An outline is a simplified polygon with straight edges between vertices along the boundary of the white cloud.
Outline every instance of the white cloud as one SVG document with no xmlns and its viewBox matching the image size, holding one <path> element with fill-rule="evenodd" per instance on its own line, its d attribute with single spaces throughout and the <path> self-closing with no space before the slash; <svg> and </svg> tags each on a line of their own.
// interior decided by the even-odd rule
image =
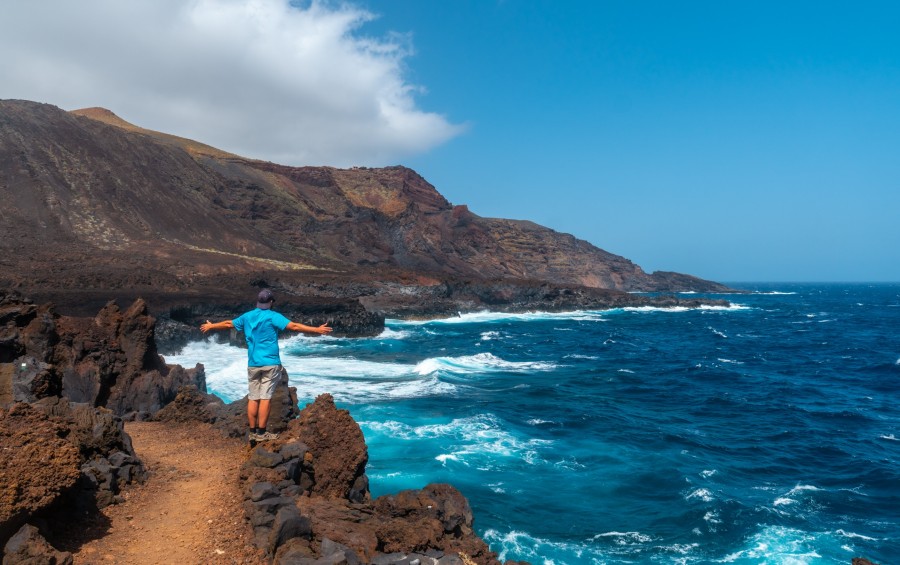
<svg viewBox="0 0 900 565">
<path fill-rule="evenodd" d="M 375 16 L 359 7 L 316 2 L 297 7 L 286 0 L 78 0 L 35 0 L 3 3 L 0 24 L 0 98 L 18 98 L 50 103 L 68 110 L 93 106 L 105 107 L 138 126 L 191 138 L 241 155 L 294 165 L 386 165 L 425 151 L 463 132 L 464 126 L 449 122 L 446 117 L 419 109 L 414 96 L 421 88 L 406 81 L 403 67 L 410 54 L 409 39 L 399 35 L 376 38 L 365 36 L 361 27 Z"/>
</svg>

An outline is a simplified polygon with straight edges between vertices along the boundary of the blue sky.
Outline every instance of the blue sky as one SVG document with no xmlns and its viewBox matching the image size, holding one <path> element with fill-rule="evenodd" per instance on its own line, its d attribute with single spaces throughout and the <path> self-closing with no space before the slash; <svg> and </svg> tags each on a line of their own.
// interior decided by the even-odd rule
<svg viewBox="0 0 900 565">
<path fill-rule="evenodd" d="M 893 2 L 739 2 L 467 0 L 351 0 L 347 2 L 270 0 L 46 0 L 5 5 L 0 26 L 0 98 L 25 98 L 72 109 L 101 105 L 137 125 L 196 139 L 238 154 L 293 165 L 405 165 L 417 170 L 454 204 L 466 204 L 478 215 L 532 220 L 633 260 L 647 271 L 672 270 L 720 281 L 900 281 L 900 4 Z"/>
<path fill-rule="evenodd" d="M 574 235 L 633 260 L 647 270 L 672 270 L 723 281 L 900 281 L 900 5 L 895 3 L 759 2 L 603 2 L 497 1 L 416 2 L 373 0 L 367 6 L 382 17 L 368 28 L 411 32 L 415 53 L 408 61 L 412 81 L 429 89 L 419 97 L 424 108 L 444 112 L 451 121 L 468 123 L 467 131 L 442 146 L 407 160 L 455 203 L 467 203 L 479 215 L 528 219 Z"/>
</svg>

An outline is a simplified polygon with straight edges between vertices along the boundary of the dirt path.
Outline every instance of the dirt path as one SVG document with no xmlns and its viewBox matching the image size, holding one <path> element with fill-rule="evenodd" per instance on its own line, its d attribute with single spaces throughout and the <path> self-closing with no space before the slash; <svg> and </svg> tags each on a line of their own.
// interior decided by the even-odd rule
<svg viewBox="0 0 900 565">
<path fill-rule="evenodd" d="M 82 545 L 74 554 L 75 564 L 113 563 L 120 565 L 239 563 L 258 563 L 262 561 L 252 547 L 252 531 L 243 518 L 242 501 L 237 471 L 246 458 L 246 448 L 241 442 L 224 438 L 221 433 L 204 424 L 186 424 L 135 422 L 126 424 L 126 432 L 131 436 L 136 453 L 150 471 L 150 479 L 144 484 L 131 487 L 123 493 L 125 502 L 102 510 L 108 522 L 106 535 Z"/>
</svg>

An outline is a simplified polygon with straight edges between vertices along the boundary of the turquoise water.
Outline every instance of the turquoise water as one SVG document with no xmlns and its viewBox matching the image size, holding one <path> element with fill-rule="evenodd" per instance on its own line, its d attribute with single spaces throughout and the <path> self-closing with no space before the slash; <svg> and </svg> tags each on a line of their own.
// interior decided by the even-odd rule
<svg viewBox="0 0 900 565">
<path fill-rule="evenodd" d="M 883 564 L 900 562 L 900 285 L 752 285 L 734 285 L 754 293 L 728 296 L 732 308 L 660 310 L 649 308 L 555 314 L 474 314 L 426 323 L 391 320 L 385 333 L 374 339 L 292 338 L 282 342 L 283 360 L 303 404 L 326 391 L 360 423 L 369 445 L 369 474 L 373 496 L 450 481 L 468 497 L 475 513 L 477 530 L 504 559 L 526 559 L 536 564 L 651 563 L 848 563 L 853 556 L 864 556 Z M 200 343 L 166 359 L 169 363 L 206 364 L 209 388 L 228 401 L 245 395 L 246 352 L 223 345 Z"/>
</svg>

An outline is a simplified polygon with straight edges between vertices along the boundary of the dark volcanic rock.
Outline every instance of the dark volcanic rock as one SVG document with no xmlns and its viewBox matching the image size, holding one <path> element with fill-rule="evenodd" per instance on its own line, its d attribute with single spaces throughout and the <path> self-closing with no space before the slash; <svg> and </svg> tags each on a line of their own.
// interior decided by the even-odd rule
<svg viewBox="0 0 900 565">
<path fill-rule="evenodd" d="M 224 402 L 215 395 L 201 392 L 194 384 L 181 387 L 173 402 L 167 405 L 154 415 L 153 419 L 157 421 L 170 422 L 205 422 L 210 423 L 215 422 L 221 410 L 224 406 Z"/>
<path fill-rule="evenodd" d="M 478 565 L 500 565 L 496 555 L 474 532 L 472 511 L 465 497 L 449 484 L 435 484 L 370 501 L 365 476 L 366 447 L 359 427 L 345 410 L 337 409 L 330 395 L 321 395 L 304 409 L 277 441 L 255 447 L 240 473 L 245 482 L 245 513 L 255 529 L 257 546 L 266 550 L 275 563 L 294 564 L 348 563 L 438 563 L 442 565 L 463 564 L 462 554 Z"/>
<path fill-rule="evenodd" d="M 346 410 L 339 410 L 335 407 L 333 397 L 329 394 L 322 394 L 316 398 L 314 402 L 301 411 L 300 417 L 290 423 L 288 433 L 300 439 L 308 448 L 313 457 L 314 479 L 315 483 L 311 490 L 312 494 L 325 497 L 346 499 L 356 502 L 362 502 L 368 499 L 368 484 L 364 474 L 368 458 L 367 449 L 361 429 Z"/>
<path fill-rule="evenodd" d="M 71 553 L 56 551 L 41 535 L 36 527 L 26 524 L 7 542 L 4 548 L 3 564 L 42 565 L 70 565 L 74 562 Z"/>
<path fill-rule="evenodd" d="M 130 412 L 143 412 L 154 413 L 173 400 L 182 385 L 192 384 L 206 390 L 201 367 L 191 370 L 167 366 L 157 353 L 153 337 L 155 320 L 148 312 L 145 301 L 137 300 L 127 311 L 121 312 L 116 304 L 110 302 L 94 319 L 62 317 L 58 322 L 59 342 L 55 349 L 54 361 L 62 378 L 62 393 L 70 399 L 108 407 L 120 415 Z"/>
<path fill-rule="evenodd" d="M 0 343 L 0 406 L 7 406 L 14 401 L 35 402 L 43 398 L 63 396 L 74 402 L 107 407 L 119 415 L 133 412 L 154 413 L 173 400 L 181 386 L 193 384 L 205 392 L 205 380 L 202 366 L 191 369 L 167 365 L 157 353 L 154 338 L 155 319 L 149 315 L 145 301 L 137 300 L 123 313 L 115 303 L 109 303 L 93 318 L 79 318 L 57 315 L 51 305 L 38 306 L 14 293 L 0 295 L 0 319 L 6 320 Z"/>
</svg>

